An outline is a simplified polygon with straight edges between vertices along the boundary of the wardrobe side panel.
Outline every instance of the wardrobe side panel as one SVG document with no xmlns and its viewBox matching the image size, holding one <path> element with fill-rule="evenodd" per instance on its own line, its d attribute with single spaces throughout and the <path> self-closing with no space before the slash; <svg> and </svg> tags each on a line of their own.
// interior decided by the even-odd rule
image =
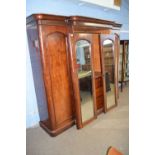
<svg viewBox="0 0 155 155">
<path fill-rule="evenodd" d="M 28 40 L 29 48 L 30 57 L 32 69 L 33 78 L 34 82 L 35 90 L 37 101 L 38 110 L 40 119 L 41 121 L 48 120 L 47 99 L 46 101 L 46 97 L 45 90 L 43 79 L 42 69 L 41 58 L 39 44 L 38 35 L 37 26 L 35 25 L 31 25 L 33 26 L 28 26 L 27 29 Z"/>
</svg>

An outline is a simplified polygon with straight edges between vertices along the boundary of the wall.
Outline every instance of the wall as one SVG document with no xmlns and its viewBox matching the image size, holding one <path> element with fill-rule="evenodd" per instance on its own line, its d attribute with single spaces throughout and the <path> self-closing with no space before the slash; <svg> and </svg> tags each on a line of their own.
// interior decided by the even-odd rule
<svg viewBox="0 0 155 155">
<path fill-rule="evenodd" d="M 128 21 L 129 17 L 128 12 L 128 0 L 122 0 L 122 6 L 120 11 L 114 10 L 112 10 L 89 4 L 82 5 L 78 5 L 78 1 L 76 0 L 27 0 L 26 7 L 26 15 L 28 16 L 34 13 L 43 13 L 61 15 L 67 15 L 65 16 L 74 15 L 79 15 L 97 18 L 111 20 L 118 22 L 124 25 L 122 27 L 122 32 L 120 36 L 121 40 L 130 38 L 129 37 L 128 33 L 125 33 L 129 30 Z M 26 109 L 26 128 L 31 127 L 39 123 L 39 118 L 37 104 L 33 81 L 32 72 L 28 47 L 26 49 L 27 54 L 26 55 L 26 83 L 27 88 L 26 93 L 26 104 L 27 102 Z"/>
</svg>

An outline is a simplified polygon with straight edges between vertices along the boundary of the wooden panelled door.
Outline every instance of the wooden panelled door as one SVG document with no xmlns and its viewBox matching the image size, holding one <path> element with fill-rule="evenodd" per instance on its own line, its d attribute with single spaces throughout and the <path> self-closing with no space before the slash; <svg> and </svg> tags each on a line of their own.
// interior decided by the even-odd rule
<svg viewBox="0 0 155 155">
<path fill-rule="evenodd" d="M 78 33 L 74 34 L 69 34 L 70 46 L 71 56 L 72 76 L 74 91 L 75 102 L 76 112 L 76 120 L 77 128 L 79 129 L 94 119 L 96 115 L 95 96 L 94 98 L 95 93 L 94 88 L 95 83 L 94 76 L 93 65 L 93 61 L 92 34 Z"/>
<path fill-rule="evenodd" d="M 104 94 L 105 112 L 106 112 L 111 109 L 117 106 L 118 94 L 118 57 L 118 46 L 116 45 L 117 41 L 116 43 L 117 40 L 115 35 L 105 35 L 101 34 L 100 36 L 101 52 L 102 75 L 103 83 Z"/>
<path fill-rule="evenodd" d="M 64 27 L 43 26 L 42 31 L 40 31 L 45 33 L 41 33 L 44 41 L 43 57 L 45 84 L 46 90 L 48 94 L 47 94 L 49 110 L 49 113 L 53 115 L 51 117 L 52 119 L 51 124 L 53 129 L 63 128 L 66 124 L 68 125 L 69 123 L 73 121 L 74 114 L 73 111 L 73 93 L 71 79 L 69 58 L 69 54 L 67 44 L 67 29 L 68 28 Z"/>
</svg>

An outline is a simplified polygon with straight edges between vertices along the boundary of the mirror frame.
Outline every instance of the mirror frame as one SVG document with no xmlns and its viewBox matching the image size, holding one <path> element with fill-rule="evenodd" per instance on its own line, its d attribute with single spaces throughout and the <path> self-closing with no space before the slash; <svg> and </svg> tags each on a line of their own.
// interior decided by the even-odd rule
<svg viewBox="0 0 155 155">
<path fill-rule="evenodd" d="M 72 36 L 70 33 L 69 38 L 69 39 L 71 43 L 70 47 L 71 53 L 70 57 L 71 57 L 72 74 L 73 84 L 74 93 L 75 101 L 76 120 L 77 129 L 83 128 L 86 125 L 92 121 L 97 118 L 96 109 L 96 95 L 94 89 L 95 91 L 94 69 L 93 71 L 93 47 L 92 38 L 92 34 L 82 33 L 77 33 Z M 94 116 L 86 121 L 84 122 L 82 122 L 81 102 L 80 99 L 79 83 L 78 74 L 76 66 L 77 63 L 76 58 L 76 43 L 81 40 L 84 40 L 89 42 L 91 51 L 91 62 L 92 80 L 92 89 L 93 95 L 92 93 L 93 99 L 93 106 Z"/>
<path fill-rule="evenodd" d="M 104 96 L 105 96 L 104 99 L 104 107 L 105 107 L 104 111 L 105 113 L 112 109 L 118 105 L 118 100 L 117 102 L 118 96 L 118 85 L 117 78 L 118 80 L 117 75 L 118 77 L 117 70 L 117 63 L 118 61 L 117 56 L 118 58 L 117 50 L 119 49 L 117 49 L 115 41 L 116 41 L 115 39 L 115 35 L 107 35 L 101 34 L 100 37 L 100 43 L 101 49 L 100 47 L 101 51 L 100 49 L 101 55 L 101 61 L 102 77 L 103 82 Z M 115 101 L 115 105 L 114 105 L 109 108 L 107 108 L 107 97 L 106 88 L 105 75 L 105 71 L 104 56 L 104 46 L 103 44 L 105 40 L 111 40 L 113 44 L 112 49 L 113 49 L 114 63 L 114 89 Z"/>
<path fill-rule="evenodd" d="M 116 75 L 117 73 L 116 79 L 117 85 L 117 89 L 116 94 L 117 92 L 117 97 L 119 100 L 119 81 L 118 83 L 119 77 L 118 79 L 119 73 L 119 62 L 120 48 L 120 39 L 118 34 L 116 33 L 114 33 L 115 37 L 115 44 L 116 58 L 116 63 L 117 65 L 116 68 L 117 66 L 116 71 L 117 72 Z"/>
<path fill-rule="evenodd" d="M 90 64 L 91 68 L 90 66 L 91 76 L 91 80 L 92 78 L 91 82 L 92 88 L 92 92 L 93 92 L 93 78 L 92 73 L 93 75 L 92 61 L 93 57 L 92 59 L 92 54 L 91 49 L 92 51 L 91 42 L 87 41 L 89 40 L 83 39 L 81 39 L 81 38 L 77 40 L 76 43 L 75 48 L 76 48 L 75 52 L 76 50 L 76 56 L 77 54 L 77 47 L 78 47 L 77 43 L 81 41 L 85 41 L 89 44 L 88 48 L 89 46 L 90 60 Z M 93 104 L 92 102 L 93 106 L 93 110 L 92 108 L 93 112 L 93 117 L 91 117 L 87 120 L 83 121 L 82 108 L 81 100 L 80 102 L 81 114 L 82 124 L 86 124 L 88 122 L 93 118 L 94 118 L 95 113 L 94 112 L 94 98 L 93 93 L 92 94 L 92 100 Z M 78 77 L 78 71 L 76 68 L 77 74 L 78 83 L 79 89 L 79 98 L 81 98 L 81 97 L 80 94 L 81 96 L 80 89 L 80 82 L 79 84 L 80 80 Z M 77 56 L 76 58 L 76 65 L 77 63 Z"/>
</svg>

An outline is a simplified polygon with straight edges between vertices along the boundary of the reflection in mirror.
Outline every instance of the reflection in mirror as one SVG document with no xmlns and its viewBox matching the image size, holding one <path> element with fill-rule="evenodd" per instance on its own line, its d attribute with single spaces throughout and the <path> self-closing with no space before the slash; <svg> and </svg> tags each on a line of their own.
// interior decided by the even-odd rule
<svg viewBox="0 0 155 155">
<path fill-rule="evenodd" d="M 104 58 L 105 74 L 106 89 L 107 101 L 107 109 L 108 109 L 114 106 L 115 104 L 115 88 L 114 90 L 115 86 L 114 73 L 114 66 L 115 68 L 114 61 L 113 45 L 113 42 L 110 40 L 108 39 L 103 42 L 103 52 L 104 52 L 103 54 Z"/>
<path fill-rule="evenodd" d="M 76 50 L 77 68 L 79 84 L 80 94 L 81 108 L 82 122 L 89 120 L 94 117 L 93 99 L 92 92 L 92 79 L 91 62 L 91 46 L 89 42 L 85 40 L 81 40 L 76 43 Z"/>
</svg>

